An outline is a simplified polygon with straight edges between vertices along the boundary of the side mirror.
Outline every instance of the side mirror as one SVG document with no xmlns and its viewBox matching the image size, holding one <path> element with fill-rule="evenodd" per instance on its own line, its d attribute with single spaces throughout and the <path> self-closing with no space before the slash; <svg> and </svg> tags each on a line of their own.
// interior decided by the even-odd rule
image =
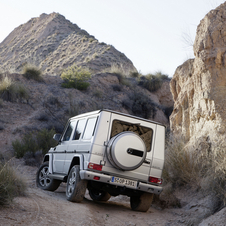
<svg viewBox="0 0 226 226">
<path fill-rule="evenodd" d="M 61 134 L 54 134 L 53 139 L 59 142 L 61 137 Z"/>
</svg>

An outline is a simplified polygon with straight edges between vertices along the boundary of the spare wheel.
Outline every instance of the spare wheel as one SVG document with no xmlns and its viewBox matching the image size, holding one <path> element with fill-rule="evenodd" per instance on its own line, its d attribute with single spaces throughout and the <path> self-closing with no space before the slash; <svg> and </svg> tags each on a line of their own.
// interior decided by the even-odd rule
<svg viewBox="0 0 226 226">
<path fill-rule="evenodd" d="M 107 150 L 107 155 L 108 159 L 113 166 L 119 169 L 127 171 L 137 169 L 142 164 L 146 157 L 146 147 L 144 142 L 141 137 L 140 137 L 136 134 L 133 132 L 128 131 L 126 132 L 122 132 L 111 138 L 108 145 Z"/>
</svg>

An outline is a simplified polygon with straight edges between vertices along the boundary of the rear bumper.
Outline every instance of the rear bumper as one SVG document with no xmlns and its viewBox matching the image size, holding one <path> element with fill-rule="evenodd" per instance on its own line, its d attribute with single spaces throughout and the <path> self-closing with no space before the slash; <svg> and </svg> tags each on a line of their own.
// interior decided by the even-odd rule
<svg viewBox="0 0 226 226">
<path fill-rule="evenodd" d="M 111 180 L 112 176 L 103 174 L 96 172 L 89 171 L 85 170 L 81 170 L 80 173 L 80 175 L 81 179 L 90 180 L 96 181 L 108 184 L 120 186 L 125 187 L 136 190 L 147 192 L 149 193 L 160 194 L 162 190 L 162 187 L 160 186 L 156 186 L 154 185 L 141 182 L 138 182 L 136 187 L 134 187 L 122 184 L 115 184 L 111 183 Z M 95 180 L 94 177 L 99 177 L 99 180 Z"/>
</svg>

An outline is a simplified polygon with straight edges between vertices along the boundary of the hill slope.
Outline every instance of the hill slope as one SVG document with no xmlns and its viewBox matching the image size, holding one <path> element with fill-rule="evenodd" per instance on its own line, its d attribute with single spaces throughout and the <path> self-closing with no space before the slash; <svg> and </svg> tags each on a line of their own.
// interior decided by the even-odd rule
<svg viewBox="0 0 226 226">
<path fill-rule="evenodd" d="M 40 17 L 30 19 L 27 23 L 21 25 L 13 30 L 0 45 L 0 71 L 5 72 L 5 71 L 14 72 L 21 72 L 23 65 L 29 63 L 40 67 L 44 73 L 55 75 L 60 73 L 62 69 L 66 68 L 74 63 L 78 65 L 87 66 L 95 72 L 100 71 L 111 66 L 113 64 L 122 65 L 129 70 L 136 71 L 136 70 L 131 61 L 122 53 L 117 50 L 112 46 L 104 43 L 99 43 L 94 36 L 89 35 L 86 31 L 81 29 L 76 25 L 65 19 L 65 17 L 57 13 L 52 13 L 48 15 L 43 13 Z"/>
</svg>

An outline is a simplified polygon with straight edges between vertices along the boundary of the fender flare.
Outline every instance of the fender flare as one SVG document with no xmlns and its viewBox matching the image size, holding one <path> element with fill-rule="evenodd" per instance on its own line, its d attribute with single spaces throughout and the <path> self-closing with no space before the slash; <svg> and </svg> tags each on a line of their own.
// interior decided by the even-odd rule
<svg viewBox="0 0 226 226">
<path fill-rule="evenodd" d="M 78 165 L 80 166 L 80 170 L 83 170 L 84 168 L 84 158 L 83 154 L 75 154 L 72 159 L 71 164 L 69 168 L 68 175 L 71 169 L 74 165 Z"/>
<path fill-rule="evenodd" d="M 43 163 L 48 161 L 49 163 L 49 173 L 52 174 L 53 172 L 53 157 L 52 153 L 47 153 L 44 157 L 43 159 Z"/>
</svg>

